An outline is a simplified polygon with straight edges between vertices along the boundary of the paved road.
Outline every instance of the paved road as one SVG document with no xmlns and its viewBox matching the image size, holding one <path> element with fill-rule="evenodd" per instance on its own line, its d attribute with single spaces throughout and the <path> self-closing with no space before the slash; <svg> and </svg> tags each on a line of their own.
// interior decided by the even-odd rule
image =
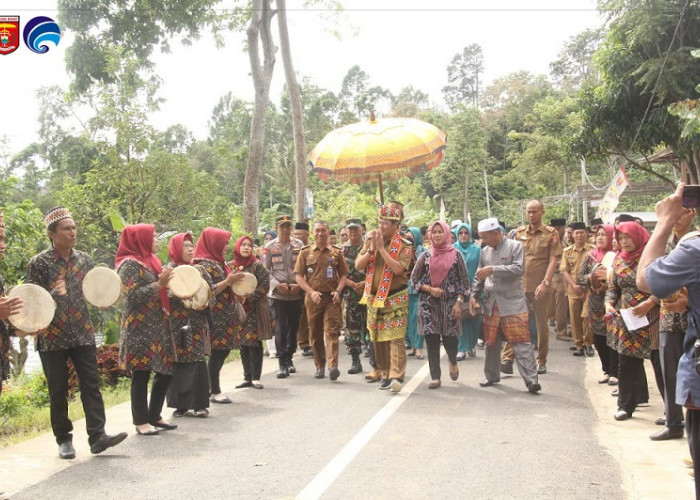
<svg viewBox="0 0 700 500">
<path fill-rule="evenodd" d="M 461 375 L 457 383 L 449 380 L 446 357 L 443 357 L 443 388 L 428 390 L 427 362 L 409 358 L 405 391 L 395 397 L 346 372 L 350 358 L 343 356 L 339 383 L 313 380 L 313 362 L 306 358 L 297 360 L 298 373 L 287 380 L 274 379 L 274 360 L 266 361 L 268 372 L 263 378 L 264 390 L 246 389 L 231 392 L 234 405 L 214 407 L 209 419 L 178 418 L 179 429 L 153 437 L 132 436 L 115 450 L 90 458 L 85 441 L 74 440 L 80 457 L 70 464 L 58 460 L 49 435 L 11 451 L 14 469 L 21 474 L 31 470 L 33 477 L 5 490 L 18 491 L 20 484 L 32 484 L 11 497 L 15 499 L 169 498 L 467 498 L 692 498 L 692 482 L 680 463 L 687 450 L 683 441 L 652 443 L 645 436 L 656 430 L 651 423 L 662 411 L 657 397 L 628 423 L 613 422 L 614 401 L 607 387 L 594 384 L 599 370 L 598 357 L 584 360 L 571 357 L 567 343 L 551 340 L 549 373 L 541 377 L 542 394 L 530 395 L 519 376 L 504 377 L 498 386 L 480 389 L 484 353 L 460 363 Z M 130 429 L 128 403 L 109 411 L 108 430 Z M 235 362 L 225 367 L 225 387 L 232 387 L 240 378 L 240 365 Z M 31 448 L 43 447 L 32 459 L 23 460 Z M 0 457 L 0 481 L 8 463 Z"/>
</svg>

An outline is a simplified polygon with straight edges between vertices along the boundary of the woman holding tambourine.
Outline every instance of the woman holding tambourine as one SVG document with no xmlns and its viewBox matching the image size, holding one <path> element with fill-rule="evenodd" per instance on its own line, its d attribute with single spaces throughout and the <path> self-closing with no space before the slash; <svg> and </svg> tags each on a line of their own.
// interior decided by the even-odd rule
<svg viewBox="0 0 700 500">
<path fill-rule="evenodd" d="M 115 259 L 115 267 L 121 280 L 124 297 L 124 306 L 122 314 L 120 345 L 120 363 L 131 375 L 131 405 L 133 422 L 139 435 L 155 435 L 161 430 L 169 430 L 177 428 L 164 420 L 160 414 L 173 373 L 174 349 L 168 319 L 171 307 L 166 288 L 172 276 L 172 268 L 164 268 L 156 253 L 158 246 L 154 226 L 150 224 L 137 224 L 125 227 L 121 235 L 119 246 Z M 146 399 L 151 372 L 154 373 L 150 402 Z"/>
</svg>

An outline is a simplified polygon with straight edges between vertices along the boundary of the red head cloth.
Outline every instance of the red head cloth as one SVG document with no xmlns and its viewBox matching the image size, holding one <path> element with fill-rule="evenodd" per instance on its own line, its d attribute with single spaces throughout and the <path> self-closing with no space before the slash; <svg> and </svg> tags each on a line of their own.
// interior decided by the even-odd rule
<svg viewBox="0 0 700 500">
<path fill-rule="evenodd" d="M 115 259 L 115 268 L 118 270 L 122 263 L 131 258 L 153 272 L 158 276 L 162 270 L 162 264 L 158 256 L 152 252 L 153 242 L 155 235 L 155 226 L 150 224 L 127 225 L 122 232 L 119 245 Z M 167 294 L 166 287 L 160 289 L 160 298 L 162 309 L 168 313 L 170 312 L 170 304 Z"/>
<path fill-rule="evenodd" d="M 605 224 L 600 224 L 596 233 L 601 229 L 605 229 L 606 239 L 606 248 L 598 248 L 597 246 L 590 252 L 592 256 L 597 263 L 600 263 L 606 253 L 613 250 L 612 244 L 614 237 L 614 233 L 615 229 L 613 225 Z"/>
<path fill-rule="evenodd" d="M 430 251 L 431 255 L 429 266 L 431 285 L 436 287 L 440 285 L 447 275 L 457 256 L 457 250 L 452 246 L 449 227 L 445 222 L 437 221 L 430 225 L 431 237 L 431 247 Z M 436 224 L 440 226 L 444 233 L 444 240 L 438 247 L 432 237 L 432 231 Z"/>
<path fill-rule="evenodd" d="M 233 263 L 234 267 L 238 269 L 247 267 L 256 261 L 255 253 L 251 253 L 248 257 L 243 257 L 240 252 L 241 246 L 243 242 L 247 240 L 253 247 L 253 242 L 251 238 L 246 235 L 238 238 L 235 244 L 233 252 Z"/>
<path fill-rule="evenodd" d="M 209 227 L 204 229 L 195 247 L 193 261 L 195 262 L 202 259 L 210 260 L 221 263 L 225 267 L 227 275 L 230 271 L 225 262 L 225 258 L 224 251 L 230 239 L 231 233 L 222 229 Z"/>
<path fill-rule="evenodd" d="M 175 266 L 184 265 L 189 264 L 183 260 L 184 241 L 188 241 L 194 245 L 194 242 L 192 234 L 188 232 L 186 233 L 178 233 L 172 237 L 169 243 L 169 259 Z"/>
<path fill-rule="evenodd" d="M 650 237 L 648 231 L 643 227 L 635 222 L 621 222 L 616 229 L 616 235 L 619 244 L 619 234 L 622 233 L 628 235 L 632 240 L 636 246 L 635 250 L 631 252 L 627 252 L 623 250 L 619 253 L 620 257 L 626 262 L 631 262 L 639 258 Z"/>
</svg>

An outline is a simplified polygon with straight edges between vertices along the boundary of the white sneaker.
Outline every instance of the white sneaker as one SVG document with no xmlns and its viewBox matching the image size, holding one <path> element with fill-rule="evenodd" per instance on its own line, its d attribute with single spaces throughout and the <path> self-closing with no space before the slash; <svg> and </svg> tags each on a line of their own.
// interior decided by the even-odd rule
<svg viewBox="0 0 700 500">
<path fill-rule="evenodd" d="M 398 393 L 402 390 L 402 386 L 401 382 L 397 379 L 392 379 L 391 383 L 390 384 L 390 389 L 392 393 Z"/>
</svg>

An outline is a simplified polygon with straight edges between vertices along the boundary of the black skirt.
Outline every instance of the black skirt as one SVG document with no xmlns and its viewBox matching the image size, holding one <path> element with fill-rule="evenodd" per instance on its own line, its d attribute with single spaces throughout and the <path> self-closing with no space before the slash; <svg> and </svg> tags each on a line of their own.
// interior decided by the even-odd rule
<svg viewBox="0 0 700 500">
<path fill-rule="evenodd" d="M 209 407 L 209 384 L 207 367 L 205 360 L 191 363 L 174 363 L 174 376 L 167 392 L 167 406 L 173 408 L 181 410 L 202 409 Z"/>
</svg>

